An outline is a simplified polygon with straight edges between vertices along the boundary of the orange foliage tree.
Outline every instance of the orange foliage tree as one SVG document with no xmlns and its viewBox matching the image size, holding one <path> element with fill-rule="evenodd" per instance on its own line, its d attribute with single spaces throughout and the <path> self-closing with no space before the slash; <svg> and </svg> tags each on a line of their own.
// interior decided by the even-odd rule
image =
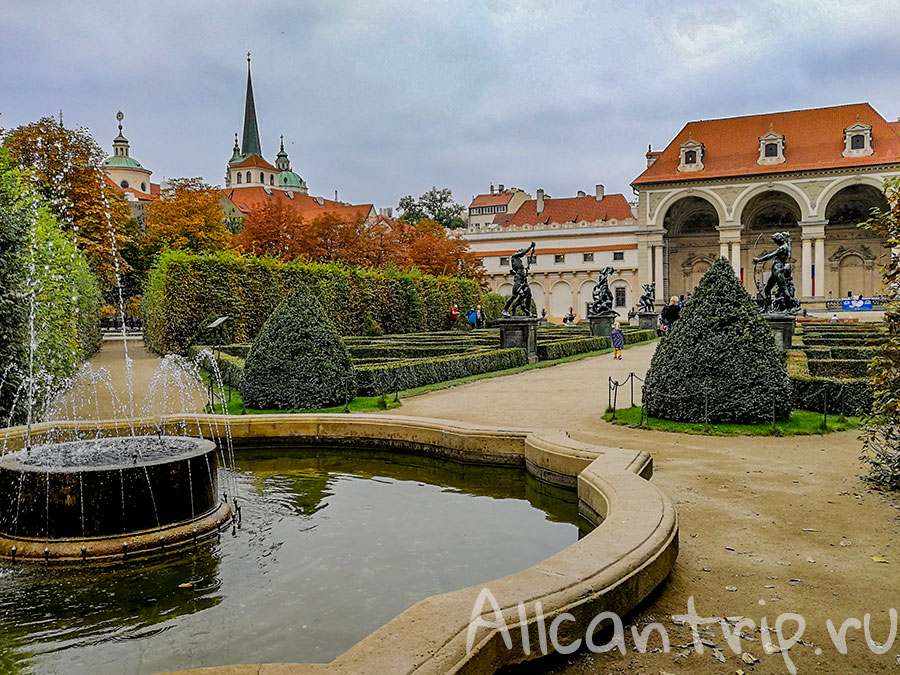
<svg viewBox="0 0 900 675">
<path fill-rule="evenodd" d="M 468 244 L 460 237 L 448 235 L 446 229 L 434 220 L 420 220 L 413 227 L 409 239 L 409 250 L 410 264 L 429 274 L 438 275 L 465 276 L 482 280 L 484 273 L 481 260 L 469 250 Z"/>
<path fill-rule="evenodd" d="M 44 117 L 35 122 L 0 132 L 3 146 L 7 148 L 13 161 L 33 182 L 36 188 L 49 204 L 63 230 L 72 234 L 79 249 L 85 253 L 93 272 L 107 291 L 115 285 L 113 244 L 120 255 L 135 233 L 136 227 L 122 193 L 109 183 L 101 167 L 106 154 L 85 128 L 68 129 L 54 117 Z M 129 267 L 119 255 L 119 271 L 124 274 Z"/>
<path fill-rule="evenodd" d="M 258 255 L 267 255 L 284 260 L 290 260 L 307 254 L 314 245 L 311 229 L 305 226 L 302 217 L 280 200 L 272 200 L 245 217 L 241 231 L 234 238 L 232 244 L 236 249 Z"/>
<path fill-rule="evenodd" d="M 146 244 L 151 250 L 178 249 L 194 252 L 222 250 L 230 245 L 232 236 L 223 221 L 223 212 L 219 202 L 219 193 L 199 178 L 182 178 L 172 180 L 168 187 L 161 191 L 159 199 L 148 203 L 146 209 Z"/>
</svg>

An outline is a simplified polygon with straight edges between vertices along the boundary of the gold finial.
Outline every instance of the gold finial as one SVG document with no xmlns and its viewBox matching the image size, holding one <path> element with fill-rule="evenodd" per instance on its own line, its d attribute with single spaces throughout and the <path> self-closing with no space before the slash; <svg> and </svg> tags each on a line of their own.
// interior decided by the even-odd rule
<svg viewBox="0 0 900 675">
<path fill-rule="evenodd" d="M 774 127 L 773 122 L 770 122 L 770 126 L 769 131 L 771 134 L 774 130 Z"/>
<path fill-rule="evenodd" d="M 118 127 L 120 135 L 121 134 L 123 129 L 122 122 L 124 118 L 124 115 L 122 111 L 118 111 L 116 115 L 116 118 L 118 122 Z"/>
<path fill-rule="evenodd" d="M 860 116 L 858 113 L 856 116 L 856 122 L 859 123 L 860 121 Z"/>
</svg>

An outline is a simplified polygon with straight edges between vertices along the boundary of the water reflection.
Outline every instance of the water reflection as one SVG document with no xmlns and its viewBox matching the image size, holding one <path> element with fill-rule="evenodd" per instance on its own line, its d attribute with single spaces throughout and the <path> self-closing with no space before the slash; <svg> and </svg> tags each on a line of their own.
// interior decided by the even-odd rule
<svg viewBox="0 0 900 675">
<path fill-rule="evenodd" d="M 0 669 L 4 672 L 55 673 L 144 673 L 241 662 L 328 661 L 420 599 L 521 570 L 566 547 L 580 535 L 575 493 L 543 485 L 519 470 L 456 464 L 427 458 L 358 451 L 273 450 L 260 449 L 239 453 L 237 479 L 244 497 L 242 530 L 190 557 L 108 568 L 59 570 L 20 566 L 0 566 Z"/>
</svg>

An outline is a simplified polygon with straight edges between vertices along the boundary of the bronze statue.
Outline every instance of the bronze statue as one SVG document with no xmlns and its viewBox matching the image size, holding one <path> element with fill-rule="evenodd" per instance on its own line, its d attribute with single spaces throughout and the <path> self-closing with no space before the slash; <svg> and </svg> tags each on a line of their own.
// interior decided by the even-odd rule
<svg viewBox="0 0 900 675">
<path fill-rule="evenodd" d="M 511 295 L 505 304 L 502 317 L 510 317 L 516 315 L 516 309 L 521 307 L 524 315 L 529 317 L 533 316 L 530 311 L 532 299 L 532 295 L 528 281 L 529 261 L 530 256 L 534 255 L 535 247 L 535 242 L 532 241 L 529 246 L 519 250 L 511 256 L 511 272 L 514 276 L 513 290 Z"/>
<path fill-rule="evenodd" d="M 775 232 L 771 237 L 777 248 L 769 253 L 753 258 L 754 266 L 769 260 L 773 260 L 769 277 L 765 285 L 757 280 L 757 302 L 763 312 L 772 313 L 794 314 L 800 311 L 800 303 L 795 297 L 795 291 L 792 276 L 792 270 L 789 261 L 791 257 L 791 242 L 789 232 Z"/>
<path fill-rule="evenodd" d="M 592 303 L 589 308 L 588 316 L 609 316 L 614 315 L 618 316 L 618 312 L 613 310 L 613 295 L 609 285 L 609 276 L 615 272 L 614 267 L 606 267 L 600 273 L 599 279 L 592 292 Z"/>
<path fill-rule="evenodd" d="M 639 312 L 646 313 L 651 313 L 655 311 L 655 282 L 642 285 L 643 292 L 639 300 Z"/>
</svg>

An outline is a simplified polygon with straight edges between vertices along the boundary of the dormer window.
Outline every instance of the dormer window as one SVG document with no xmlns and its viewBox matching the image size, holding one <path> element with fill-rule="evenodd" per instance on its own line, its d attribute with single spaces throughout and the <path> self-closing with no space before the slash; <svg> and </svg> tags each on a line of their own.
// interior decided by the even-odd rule
<svg viewBox="0 0 900 675">
<path fill-rule="evenodd" d="M 872 143 L 872 127 L 860 121 L 857 116 L 857 122 L 844 130 L 844 149 L 842 153 L 842 157 L 855 157 L 868 156 L 874 154 Z"/>
<path fill-rule="evenodd" d="M 242 173 L 240 172 L 239 171 L 236 175 L 237 180 L 236 181 L 237 184 L 241 184 L 242 182 Z"/>
<path fill-rule="evenodd" d="M 705 150 L 703 145 L 693 139 L 692 136 L 680 146 L 680 164 L 678 168 L 679 172 L 699 171 L 704 169 L 704 160 Z"/>
<path fill-rule="evenodd" d="M 759 157 L 756 164 L 763 165 L 777 164 L 785 162 L 785 153 L 784 155 L 785 141 L 784 136 L 775 132 L 772 124 L 770 124 L 769 132 L 765 135 L 759 138 Z"/>
</svg>

